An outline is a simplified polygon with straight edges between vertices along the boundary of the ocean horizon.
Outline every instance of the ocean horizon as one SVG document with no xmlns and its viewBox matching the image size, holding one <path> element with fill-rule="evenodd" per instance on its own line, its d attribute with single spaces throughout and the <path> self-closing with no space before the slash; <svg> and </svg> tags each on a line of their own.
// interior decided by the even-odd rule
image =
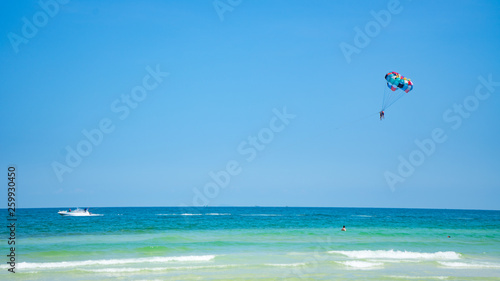
<svg viewBox="0 0 500 281">
<path fill-rule="evenodd" d="M 302 207 L 90 207 L 91 217 L 67 217 L 57 214 L 65 208 L 25 208 L 17 210 L 15 276 L 7 270 L 11 267 L 4 262 L 0 276 L 22 280 L 185 280 L 455 280 L 497 280 L 500 275 L 500 211 L 486 210 L 364 208 Z M 2 237 L 9 237 L 5 227 L 1 232 Z M 3 251 L 8 254 L 5 242 Z M 348 231 L 340 231 L 344 225 Z"/>
<path fill-rule="evenodd" d="M 22 207 L 16 208 L 17 210 L 22 209 L 55 209 L 66 210 L 69 208 L 89 208 L 93 209 L 120 208 L 182 208 L 186 209 L 191 208 L 315 208 L 322 209 L 320 208 L 339 209 L 404 209 L 427 210 L 450 210 L 493 211 L 500 211 L 500 209 L 491 209 L 469 208 L 448 208 L 426 207 L 362 207 L 356 206 L 352 207 L 332 206 L 295 206 L 279 205 L 275 206 L 267 205 L 217 205 L 195 206 L 94 206 L 90 205 L 80 206 L 71 206 L 62 206 L 30 207 Z M 7 208 L 0 208 L 0 210 L 7 210 Z"/>
</svg>

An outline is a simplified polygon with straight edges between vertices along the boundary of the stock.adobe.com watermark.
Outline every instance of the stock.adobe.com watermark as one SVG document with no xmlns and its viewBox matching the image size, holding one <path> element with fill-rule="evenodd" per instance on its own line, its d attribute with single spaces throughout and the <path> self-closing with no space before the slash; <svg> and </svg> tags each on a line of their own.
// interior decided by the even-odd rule
<svg viewBox="0 0 500 281">
<path fill-rule="evenodd" d="M 399 163 L 396 172 L 386 171 L 384 175 L 386 182 L 393 192 L 397 184 L 402 183 L 415 173 L 416 168 L 424 164 L 425 161 L 435 153 L 438 145 L 445 143 L 448 139 L 445 129 L 438 127 L 431 131 L 430 137 L 421 140 L 415 139 L 414 143 L 417 147 L 410 152 L 408 157 L 398 156 Z M 445 110 L 442 115 L 443 121 L 448 124 L 452 130 L 458 130 L 462 125 L 465 119 L 470 118 L 472 113 L 478 109 L 481 103 L 491 97 L 491 94 L 495 92 L 495 88 L 500 86 L 500 82 L 493 81 L 492 74 L 489 74 L 487 79 L 480 75 L 478 78 L 479 82 L 476 87 L 474 93 L 468 96 L 460 103 L 455 103 L 452 107 Z"/>
<path fill-rule="evenodd" d="M 19 51 L 19 46 L 22 44 L 27 44 L 29 40 L 33 38 L 38 34 L 39 30 L 45 27 L 49 23 L 50 19 L 55 17 L 60 11 L 61 5 L 65 5 L 69 3 L 69 0 L 41 0 L 37 2 L 39 9 L 30 17 L 21 17 L 22 25 L 19 32 L 9 32 L 7 36 L 11 45 L 16 55 Z"/>
<path fill-rule="evenodd" d="M 63 182 L 63 177 L 66 173 L 70 173 L 82 163 L 83 159 L 91 154 L 94 148 L 100 145 L 103 141 L 106 135 L 112 133 L 116 128 L 115 124 L 111 118 L 105 117 L 98 122 L 97 128 L 88 130 L 84 128 L 81 132 L 84 137 L 75 145 L 66 145 L 65 150 L 66 154 L 63 163 L 54 160 L 51 165 L 54 172 L 59 182 Z M 148 65 L 145 69 L 147 73 L 143 78 L 141 84 L 136 86 L 131 89 L 130 94 L 123 94 L 118 98 L 113 101 L 110 105 L 110 110 L 118 119 L 122 121 L 128 118 L 131 112 L 138 107 L 140 103 L 147 99 L 148 93 L 158 88 L 163 81 L 169 74 L 160 70 L 160 66 L 157 64 L 155 69 Z"/>
<path fill-rule="evenodd" d="M 355 33 L 352 44 L 346 42 L 342 42 L 338 45 L 348 64 L 352 61 L 352 54 L 360 54 L 362 49 L 363 49 L 370 45 L 372 39 L 378 36 L 382 30 L 390 24 L 392 20 L 392 16 L 401 13 L 403 10 L 399 0 L 390 0 L 387 4 L 387 8 L 376 12 L 372 10 L 370 13 L 373 19 L 369 21 L 365 24 L 363 28 L 357 26 L 353 28 Z"/>
<path fill-rule="evenodd" d="M 275 138 L 275 136 L 285 130 L 285 129 L 296 116 L 287 112 L 287 108 L 285 106 L 280 110 L 276 108 L 272 109 L 273 115 L 266 126 L 258 131 L 257 135 L 252 135 L 240 143 L 236 148 L 238 154 L 242 157 L 244 161 L 232 160 L 227 161 L 225 167 L 218 171 L 211 171 L 207 174 L 211 179 L 201 188 L 193 188 L 194 195 L 191 204 L 192 207 L 199 207 L 209 205 L 210 201 L 217 197 L 222 190 L 228 187 L 233 177 L 242 173 L 243 169 L 243 163 L 249 163 L 255 160 L 259 153 L 263 151 Z"/>
<path fill-rule="evenodd" d="M 231 12 L 244 1 L 242 0 L 214 0 L 212 4 L 221 22 L 224 21 L 224 14 L 228 12 Z"/>
</svg>

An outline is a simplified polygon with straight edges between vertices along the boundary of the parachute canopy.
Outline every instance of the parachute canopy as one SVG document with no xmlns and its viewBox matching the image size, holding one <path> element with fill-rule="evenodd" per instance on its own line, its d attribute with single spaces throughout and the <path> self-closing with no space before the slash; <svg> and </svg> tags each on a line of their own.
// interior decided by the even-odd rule
<svg viewBox="0 0 500 281">
<path fill-rule="evenodd" d="M 385 79 L 387 83 L 387 87 L 392 91 L 390 91 L 385 88 L 383 101 L 382 106 L 382 111 L 386 109 L 398 100 L 404 95 L 412 90 L 414 86 L 413 82 L 409 79 L 396 72 L 390 72 L 385 75 Z"/>
<path fill-rule="evenodd" d="M 391 72 L 387 74 L 386 73 L 385 77 L 388 87 L 393 91 L 395 91 L 399 88 L 407 93 L 413 89 L 413 84 L 411 80 L 410 79 L 403 76 L 396 72 Z"/>
</svg>

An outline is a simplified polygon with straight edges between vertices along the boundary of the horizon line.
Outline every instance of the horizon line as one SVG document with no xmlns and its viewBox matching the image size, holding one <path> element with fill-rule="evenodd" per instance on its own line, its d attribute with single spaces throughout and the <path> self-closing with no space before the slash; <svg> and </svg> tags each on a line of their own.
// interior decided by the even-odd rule
<svg viewBox="0 0 500 281">
<path fill-rule="evenodd" d="M 101 206 L 85 207 L 89 209 L 92 208 L 190 208 L 188 209 L 195 208 L 335 208 L 342 209 L 340 208 L 351 209 L 409 209 L 432 210 L 458 210 L 481 211 L 500 211 L 500 209 L 488 209 L 466 208 L 441 208 L 419 207 L 355 207 L 323 206 L 270 206 L 266 205 L 262 206 L 256 205 L 250 205 L 238 206 L 226 205 L 210 206 L 205 206 Z M 18 207 L 15 209 L 50 209 L 61 208 L 65 209 L 70 208 L 74 208 L 76 207 L 62 206 L 58 206 L 54 207 Z M 0 210 L 6 210 L 9 208 L 0 208 Z"/>
</svg>

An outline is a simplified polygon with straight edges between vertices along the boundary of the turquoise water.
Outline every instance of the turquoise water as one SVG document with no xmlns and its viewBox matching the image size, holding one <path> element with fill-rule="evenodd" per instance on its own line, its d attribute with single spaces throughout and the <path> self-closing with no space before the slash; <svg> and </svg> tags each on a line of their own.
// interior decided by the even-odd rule
<svg viewBox="0 0 500 281">
<path fill-rule="evenodd" d="M 395 209 L 347 208 L 269 208 L 264 207 L 232 208 L 221 207 L 189 208 L 94 208 L 89 211 L 99 215 L 88 217 L 63 217 L 57 214 L 58 209 L 22 209 L 17 211 L 16 274 L 9 273 L 5 261 L 1 267 L 0 279 L 5 280 L 243 280 L 500 280 L 500 211 Z M 6 262 L 8 251 L 7 238 L 0 248 Z M 9 237 L 5 227 L 1 231 L 1 237 Z M 339 231 L 344 224 L 347 232 Z"/>
</svg>

